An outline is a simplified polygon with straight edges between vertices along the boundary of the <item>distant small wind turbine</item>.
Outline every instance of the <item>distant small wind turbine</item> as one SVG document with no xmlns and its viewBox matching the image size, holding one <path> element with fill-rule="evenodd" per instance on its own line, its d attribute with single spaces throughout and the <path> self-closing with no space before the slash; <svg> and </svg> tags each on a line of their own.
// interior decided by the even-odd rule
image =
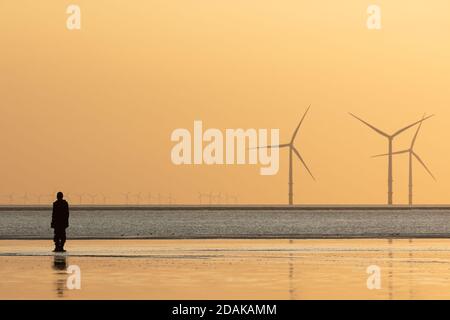
<svg viewBox="0 0 450 320">
<path fill-rule="evenodd" d="M 157 196 L 158 202 L 158 204 L 162 204 L 162 200 L 163 198 L 161 194 L 162 193 L 158 193 L 158 198 Z"/>
<path fill-rule="evenodd" d="M 210 191 L 207 193 L 198 193 L 198 198 L 201 205 L 202 203 L 204 198 L 206 198 L 209 205 L 213 204 L 215 201 L 215 203 L 219 203 L 222 196 L 220 192 L 219 193 L 215 195 L 214 192 Z"/>
<path fill-rule="evenodd" d="M 30 200 L 30 204 L 37 204 L 37 197 L 39 196 L 32 193 L 29 194 Z M 35 200 L 32 199 L 34 198 Z"/>
<path fill-rule="evenodd" d="M 54 194 L 43 194 L 42 197 L 43 198 L 45 202 L 52 202 L 54 197 Z"/>
<path fill-rule="evenodd" d="M 147 194 L 147 200 L 148 204 L 151 204 L 152 202 L 152 194 L 153 193 L 149 192 Z"/>
<path fill-rule="evenodd" d="M 42 198 L 45 197 L 46 197 L 46 195 L 40 194 L 37 196 L 38 200 L 38 204 L 41 204 Z"/>
<path fill-rule="evenodd" d="M 415 143 L 423 122 L 420 123 L 414 135 L 409 149 L 393 152 L 391 154 L 396 155 L 408 153 L 409 157 L 409 182 L 408 186 L 409 192 L 409 205 L 413 205 L 413 156 L 419 162 L 433 179 L 436 180 L 436 178 L 425 164 L 424 162 L 414 150 Z M 378 157 L 387 156 L 390 154 L 379 154 L 372 157 Z M 423 118 L 425 120 L 425 114 Z"/>
<path fill-rule="evenodd" d="M 216 202 L 216 204 L 221 204 L 222 200 L 222 193 L 220 192 L 219 191 L 215 197 L 214 195 L 214 198 Z"/>
<path fill-rule="evenodd" d="M 384 132 L 365 121 L 353 114 L 349 113 L 350 115 L 358 120 L 379 134 L 383 136 L 388 139 L 388 154 L 387 152 L 388 158 L 388 202 L 387 200 L 388 205 L 393 205 L 393 160 L 392 162 L 393 154 L 393 139 L 403 132 L 412 127 L 424 121 L 433 116 L 433 115 L 428 116 L 424 118 L 398 130 L 392 134 L 388 134 Z"/>
<path fill-rule="evenodd" d="M 83 202 L 84 193 L 79 193 L 81 194 L 77 194 L 77 196 L 79 200 L 79 202 L 80 206 Z"/>
<path fill-rule="evenodd" d="M 14 198 L 15 194 L 13 193 L 8 194 L 7 196 L 9 200 L 9 204 L 13 204 L 14 200 Z"/>
<path fill-rule="evenodd" d="M 97 194 L 88 194 L 88 195 L 91 199 L 91 203 L 94 204 L 96 203 Z"/>
<path fill-rule="evenodd" d="M 141 193 L 140 192 L 136 194 L 135 193 L 136 200 L 136 204 L 138 204 L 139 205 L 141 201 Z"/>
<path fill-rule="evenodd" d="M 28 193 L 24 193 L 24 195 L 20 198 L 23 200 L 23 204 L 26 205 L 29 199 Z"/>
<path fill-rule="evenodd" d="M 211 191 L 208 193 L 204 195 L 206 196 L 208 200 L 210 205 L 214 202 L 213 201 L 214 196 L 212 192 Z"/>
<path fill-rule="evenodd" d="M 126 192 L 126 193 L 121 194 L 125 197 L 126 205 L 129 205 L 129 202 L 130 192 Z"/>
<path fill-rule="evenodd" d="M 236 204 L 237 202 L 237 197 L 236 195 L 232 195 L 227 193 L 225 195 L 225 203 L 228 204 L 233 204 L 231 203 Z"/>
<path fill-rule="evenodd" d="M 289 143 L 276 145 L 259 147 L 260 148 L 289 148 L 289 180 L 288 184 L 289 188 L 288 197 L 289 205 L 293 205 L 293 154 L 295 154 L 301 162 L 314 181 L 315 179 L 312 173 L 303 159 L 299 152 L 294 145 L 295 138 L 310 108 L 310 105 L 306 110 L 304 114 L 294 132 Z"/>
</svg>

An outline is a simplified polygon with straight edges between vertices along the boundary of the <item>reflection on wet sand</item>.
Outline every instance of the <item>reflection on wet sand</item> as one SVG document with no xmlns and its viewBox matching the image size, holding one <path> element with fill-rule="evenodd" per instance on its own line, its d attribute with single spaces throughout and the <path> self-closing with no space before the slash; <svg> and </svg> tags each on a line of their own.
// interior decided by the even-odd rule
<svg viewBox="0 0 450 320">
<path fill-rule="evenodd" d="M 412 280 L 413 276 L 413 252 L 411 248 L 413 244 L 413 239 L 409 239 L 408 241 L 409 245 L 408 255 L 409 259 L 408 264 L 408 274 L 409 294 L 409 299 L 414 299 L 413 288 Z"/>
<path fill-rule="evenodd" d="M 289 290 L 290 300 L 295 300 L 296 298 L 295 288 L 294 283 L 295 285 L 294 272 L 294 268 L 293 255 L 290 251 L 289 256 L 289 273 L 288 271 L 289 277 Z M 293 240 L 289 240 L 289 244 L 291 245 L 293 244 Z"/>
<path fill-rule="evenodd" d="M 388 282 L 388 288 L 389 300 L 392 300 L 393 298 L 393 254 L 392 247 L 393 241 L 392 239 L 388 239 L 388 248 L 389 246 L 388 253 Z"/>
<path fill-rule="evenodd" d="M 47 250 L 45 241 L 0 241 L 0 299 L 53 299 L 57 298 L 70 299 L 431 299 L 450 298 L 450 239 L 413 239 L 301 240 L 210 240 L 88 240 L 72 241 L 66 255 L 70 257 L 71 264 L 79 266 L 83 275 L 81 290 L 68 290 L 67 285 L 69 263 L 65 255 L 54 255 Z M 367 266 L 378 265 L 381 273 L 381 289 L 369 290 L 367 286 Z"/>
<path fill-rule="evenodd" d="M 54 274 L 56 275 L 55 285 L 56 289 L 57 297 L 59 298 L 63 298 L 64 296 L 64 292 L 66 284 L 67 272 L 66 274 L 67 268 L 67 257 L 64 255 L 56 254 L 54 255 L 53 266 L 53 270 L 55 270 Z"/>
</svg>

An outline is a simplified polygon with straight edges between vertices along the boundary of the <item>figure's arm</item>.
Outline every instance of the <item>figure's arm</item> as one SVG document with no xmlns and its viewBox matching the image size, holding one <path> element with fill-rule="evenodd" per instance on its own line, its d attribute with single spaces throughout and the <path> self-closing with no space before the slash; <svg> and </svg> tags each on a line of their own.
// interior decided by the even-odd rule
<svg viewBox="0 0 450 320">
<path fill-rule="evenodd" d="M 52 228 L 54 228 L 55 214 L 55 204 L 53 204 L 52 214 L 51 227 Z"/>
<path fill-rule="evenodd" d="M 67 227 L 69 227 L 69 205 L 67 201 L 66 204 L 66 209 L 67 223 Z"/>
</svg>

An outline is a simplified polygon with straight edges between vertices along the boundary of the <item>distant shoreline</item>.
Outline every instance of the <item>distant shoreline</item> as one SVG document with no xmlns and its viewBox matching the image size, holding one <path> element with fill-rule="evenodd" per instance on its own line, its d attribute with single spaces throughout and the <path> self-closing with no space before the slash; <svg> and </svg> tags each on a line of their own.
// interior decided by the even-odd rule
<svg viewBox="0 0 450 320">
<path fill-rule="evenodd" d="M 104 210 L 108 211 L 121 210 L 133 210 L 137 211 L 142 210 L 169 211 L 179 211 L 186 210 L 190 211 L 215 210 L 219 211 L 228 210 L 265 210 L 269 211 L 274 210 L 292 211 L 337 210 L 422 210 L 450 210 L 450 204 L 430 205 L 369 205 L 284 205 L 89 205 L 70 205 L 72 211 L 87 211 Z M 51 210 L 51 205 L 0 205 L 0 211 L 44 211 Z"/>
<path fill-rule="evenodd" d="M 92 236 L 84 237 L 74 236 L 69 239 L 74 240 L 331 240 L 360 239 L 450 239 L 450 233 L 448 234 L 346 234 L 324 235 L 319 234 L 311 235 L 242 235 L 232 236 L 212 235 L 204 236 L 154 237 L 137 237 L 133 236 L 129 237 L 125 236 L 124 237 L 116 236 L 102 237 Z M 39 240 L 53 240 L 53 237 L 29 237 L 25 236 L 21 237 L 4 237 L 0 235 L 0 241 L 5 240 L 30 241 Z"/>
</svg>

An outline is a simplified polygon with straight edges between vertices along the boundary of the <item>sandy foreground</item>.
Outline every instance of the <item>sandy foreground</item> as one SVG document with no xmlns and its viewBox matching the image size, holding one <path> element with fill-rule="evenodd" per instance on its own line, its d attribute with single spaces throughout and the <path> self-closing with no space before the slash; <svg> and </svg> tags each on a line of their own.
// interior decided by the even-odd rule
<svg viewBox="0 0 450 320">
<path fill-rule="evenodd" d="M 69 240 L 66 254 L 52 254 L 52 242 L 44 240 L 0 240 L 0 299 L 210 299 L 334 299 L 411 299 L 450 298 L 450 239 L 392 239 L 290 240 L 274 239 L 234 240 Z M 373 264 L 380 268 L 381 288 L 369 290 L 367 286 L 367 268 Z M 70 289 L 67 282 L 71 274 L 67 273 L 71 266 L 79 266 L 81 289 Z"/>
</svg>

